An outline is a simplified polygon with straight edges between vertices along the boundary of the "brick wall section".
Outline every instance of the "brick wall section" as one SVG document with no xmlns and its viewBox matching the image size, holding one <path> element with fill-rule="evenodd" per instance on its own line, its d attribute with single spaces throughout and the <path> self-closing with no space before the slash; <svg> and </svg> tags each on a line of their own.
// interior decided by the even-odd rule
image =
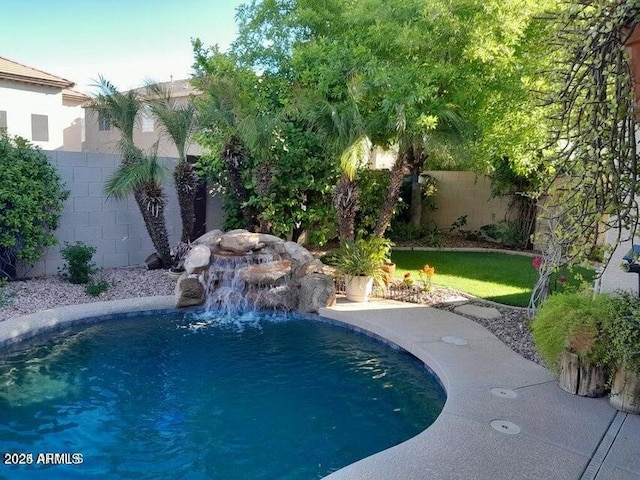
<svg viewBox="0 0 640 480">
<path fill-rule="evenodd" d="M 97 248 L 93 259 L 97 266 L 106 268 L 141 264 L 154 249 L 137 206 L 132 196 L 124 200 L 107 199 L 103 191 L 105 182 L 120 163 L 120 157 L 116 155 L 95 153 L 54 151 L 44 151 L 49 160 L 57 169 L 67 188 L 71 193 L 65 204 L 59 227 L 55 233 L 60 244 L 46 249 L 44 259 L 31 268 L 24 268 L 19 272 L 20 276 L 34 276 L 55 275 L 64 262 L 60 255 L 60 250 L 66 242 L 72 243 L 80 241 Z M 171 245 L 175 245 L 179 241 L 181 230 L 179 210 L 172 178 L 170 174 L 165 181 L 165 192 L 167 199 L 165 217 Z M 172 170 L 176 160 L 169 158 L 160 158 L 161 163 Z"/>
<path fill-rule="evenodd" d="M 423 214 L 423 225 L 428 226 L 435 224 L 438 228 L 446 231 L 460 216 L 467 215 L 467 225 L 461 228 L 465 230 L 476 230 L 485 225 L 497 222 L 505 218 L 509 205 L 509 197 L 491 198 L 491 186 L 489 178 L 483 175 L 465 171 L 427 171 L 429 175 L 436 179 L 437 192 L 435 197 L 437 209 L 434 213 L 424 209 Z"/>
</svg>

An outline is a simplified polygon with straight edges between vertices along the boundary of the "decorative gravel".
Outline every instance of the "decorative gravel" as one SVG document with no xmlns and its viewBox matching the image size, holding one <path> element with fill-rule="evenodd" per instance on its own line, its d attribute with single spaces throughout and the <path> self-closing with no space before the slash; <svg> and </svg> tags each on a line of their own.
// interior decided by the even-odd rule
<svg viewBox="0 0 640 480">
<path fill-rule="evenodd" d="M 13 317 L 59 306 L 79 304 L 110 300 L 160 295 L 170 295 L 174 293 L 175 281 L 168 277 L 165 270 L 147 270 L 145 266 L 105 269 L 93 277 L 95 281 L 106 280 L 109 284 L 109 289 L 98 296 L 90 296 L 85 293 L 85 286 L 72 284 L 56 276 L 45 277 L 19 281 L 11 282 L 0 290 L 6 299 L 6 305 L 0 307 L 0 321 L 6 320 Z"/>
<path fill-rule="evenodd" d="M 0 321 L 46 309 L 60 306 L 128 298 L 161 295 L 173 295 L 176 282 L 169 278 L 164 270 L 148 270 L 143 266 L 121 268 L 105 269 L 96 276 L 95 280 L 106 280 L 110 285 L 107 291 L 96 297 L 85 294 L 84 285 L 75 285 L 55 276 L 12 282 L 0 289 Z M 412 289 L 392 288 L 385 294 L 386 298 L 412 302 L 452 311 L 456 306 L 445 302 L 452 297 L 466 297 L 471 304 L 496 307 L 503 315 L 498 319 L 488 320 L 467 316 L 466 317 L 484 326 L 513 350 L 524 357 L 537 363 L 543 364 L 534 347 L 529 328 L 529 319 L 525 309 L 515 308 L 485 302 L 453 290 L 434 286 L 429 292 L 422 292 L 417 286 Z M 5 298 L 4 305 L 1 297 Z"/>
<path fill-rule="evenodd" d="M 494 307 L 501 313 L 501 318 L 488 320 L 467 315 L 461 315 L 482 325 L 490 331 L 514 351 L 524 357 L 536 363 L 543 365 L 545 364 L 536 351 L 529 326 L 531 321 L 526 308 L 511 307 L 482 300 L 477 298 L 448 288 L 433 286 L 430 291 L 424 292 L 418 285 L 411 288 L 403 287 L 402 282 L 396 282 L 383 293 L 378 291 L 379 296 L 390 299 L 417 303 L 453 312 L 458 303 L 451 303 L 450 299 L 466 299 L 468 304 L 483 307 Z"/>
</svg>

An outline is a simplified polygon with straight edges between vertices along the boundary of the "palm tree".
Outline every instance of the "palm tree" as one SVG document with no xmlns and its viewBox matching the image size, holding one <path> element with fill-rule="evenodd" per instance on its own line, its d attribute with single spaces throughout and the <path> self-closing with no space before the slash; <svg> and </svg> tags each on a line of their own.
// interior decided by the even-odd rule
<svg viewBox="0 0 640 480">
<path fill-rule="evenodd" d="M 229 73 L 197 77 L 198 86 L 206 95 L 206 100 L 200 103 L 200 120 L 201 126 L 204 130 L 214 132 L 221 141 L 222 147 L 220 156 L 228 180 L 231 193 L 240 206 L 245 228 L 252 231 L 258 226 L 258 215 L 254 206 L 247 205 L 251 198 L 250 190 L 245 186 L 245 173 L 251 170 L 251 155 L 243 134 L 243 127 L 249 117 L 246 96 L 242 91 L 241 85 L 233 75 Z"/>
<path fill-rule="evenodd" d="M 197 126 L 197 114 L 196 109 L 192 102 L 179 103 L 172 97 L 171 90 L 164 84 L 147 82 L 147 102 L 152 113 L 159 122 L 162 134 L 173 142 L 178 152 L 178 163 L 173 172 L 174 181 L 180 210 L 182 225 L 181 241 L 187 243 L 192 239 L 195 222 L 195 210 L 194 205 L 197 183 L 196 175 L 191 165 L 186 160 L 186 151 L 191 142 Z"/>
<path fill-rule="evenodd" d="M 371 152 L 371 142 L 365 131 L 364 120 L 358 107 L 359 86 L 359 78 L 352 78 L 348 80 L 346 99 L 341 102 L 332 102 L 310 90 L 300 90 L 292 100 L 290 107 L 290 113 L 300 116 L 310 128 L 322 134 L 325 139 L 325 145 L 330 154 L 340 159 L 340 176 L 333 191 L 333 204 L 336 209 L 338 222 L 338 236 L 341 244 L 355 239 L 355 222 L 359 206 L 360 190 L 356 181 L 357 169 L 363 165 Z"/>
<path fill-rule="evenodd" d="M 399 195 L 402 182 L 407 172 L 411 177 L 411 196 L 410 211 L 411 223 L 416 227 L 420 226 L 422 213 L 422 192 L 419 177 L 422 169 L 430 156 L 450 157 L 457 148 L 463 145 L 467 127 L 459 115 L 447 106 L 442 106 L 435 110 L 435 115 L 428 115 L 422 114 L 412 125 L 408 125 L 404 107 L 400 105 L 397 109 L 395 124 L 396 137 L 395 142 L 398 146 L 398 155 L 391 171 L 391 178 L 384 204 L 378 218 L 374 232 L 375 236 L 382 237 L 390 224 Z"/>
<path fill-rule="evenodd" d="M 149 159 L 134 143 L 133 135 L 142 103 L 137 92 L 133 90 L 122 93 L 104 77 L 100 76 L 95 86 L 100 90 L 91 103 L 92 108 L 120 132 L 118 147 L 122 157 L 122 162 L 118 170 L 107 182 L 105 189 L 107 195 L 116 198 L 124 198 L 129 192 L 133 194 L 155 249 L 165 267 L 172 265 L 168 237 L 164 215 L 165 199 L 159 177 L 155 154 Z"/>
</svg>

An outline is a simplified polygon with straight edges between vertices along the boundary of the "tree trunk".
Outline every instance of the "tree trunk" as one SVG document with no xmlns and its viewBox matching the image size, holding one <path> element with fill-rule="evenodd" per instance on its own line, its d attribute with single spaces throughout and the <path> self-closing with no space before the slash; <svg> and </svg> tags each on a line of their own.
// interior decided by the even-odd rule
<svg viewBox="0 0 640 480">
<path fill-rule="evenodd" d="M 172 262 L 164 214 L 165 201 L 159 186 L 152 186 L 147 185 L 134 191 L 134 197 L 141 213 L 148 233 L 157 252 L 165 267 L 170 267 Z"/>
<path fill-rule="evenodd" d="M 255 168 L 256 175 L 256 190 L 263 203 L 267 201 L 270 189 L 273 182 L 273 168 L 267 163 L 262 163 Z M 271 222 L 266 220 L 259 214 L 259 231 L 262 233 L 268 233 L 271 229 Z"/>
<path fill-rule="evenodd" d="M 412 226 L 419 228 L 422 220 L 422 188 L 419 182 L 420 174 L 426 160 L 426 156 L 423 150 L 418 150 L 414 147 L 409 148 L 410 156 L 408 163 L 411 174 L 411 198 L 409 214 L 410 214 L 410 222 Z"/>
<path fill-rule="evenodd" d="M 334 193 L 334 205 L 337 211 L 339 230 L 339 238 L 341 244 L 347 241 L 353 241 L 355 238 L 355 223 L 356 213 L 358 209 L 359 197 L 359 190 L 354 181 L 350 179 L 346 174 L 343 174 L 335 188 Z"/>
<path fill-rule="evenodd" d="M 192 239 L 195 222 L 195 209 L 194 205 L 197 182 L 195 174 L 191 165 L 185 161 L 180 161 L 176 166 L 173 173 L 179 206 L 182 224 L 182 228 L 181 241 L 187 243 Z"/>
<path fill-rule="evenodd" d="M 230 186 L 234 196 L 239 203 L 246 228 L 251 231 L 255 230 L 256 222 L 256 215 L 253 208 L 246 207 L 242 207 L 243 204 L 249 201 L 250 197 L 248 190 L 245 188 L 242 173 L 243 169 L 247 168 L 247 159 L 248 153 L 241 140 L 236 136 L 232 136 L 224 147 L 221 153 L 221 158 L 225 166 L 231 184 Z"/>
<path fill-rule="evenodd" d="M 378 237 L 383 237 L 388 227 L 393 216 L 395 207 L 398 199 L 407 163 L 407 159 L 408 151 L 398 152 L 398 157 L 392 168 L 390 181 L 386 197 L 373 234 Z"/>
<path fill-rule="evenodd" d="M 161 186 L 153 183 L 148 183 L 134 190 L 134 198 L 142 216 L 145 226 L 157 253 L 165 267 L 170 267 L 172 262 L 169 243 L 164 214 L 165 200 Z M 123 156 L 123 163 L 125 164 L 134 162 L 143 157 L 142 151 L 137 147 L 132 144 Z"/>
<path fill-rule="evenodd" d="M 409 208 L 410 224 L 414 227 L 419 228 L 421 224 L 422 214 L 422 193 L 421 186 L 419 183 L 419 174 L 417 170 L 413 170 L 411 173 L 411 199 Z"/>
</svg>

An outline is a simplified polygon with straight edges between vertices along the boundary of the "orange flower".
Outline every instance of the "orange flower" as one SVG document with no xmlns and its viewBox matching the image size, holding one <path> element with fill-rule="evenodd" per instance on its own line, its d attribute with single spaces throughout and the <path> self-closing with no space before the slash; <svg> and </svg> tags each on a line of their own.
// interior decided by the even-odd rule
<svg viewBox="0 0 640 480">
<path fill-rule="evenodd" d="M 435 272 L 435 267 L 430 266 L 429 264 L 425 264 L 423 268 L 419 271 L 425 275 L 430 279 L 434 278 Z"/>
</svg>

